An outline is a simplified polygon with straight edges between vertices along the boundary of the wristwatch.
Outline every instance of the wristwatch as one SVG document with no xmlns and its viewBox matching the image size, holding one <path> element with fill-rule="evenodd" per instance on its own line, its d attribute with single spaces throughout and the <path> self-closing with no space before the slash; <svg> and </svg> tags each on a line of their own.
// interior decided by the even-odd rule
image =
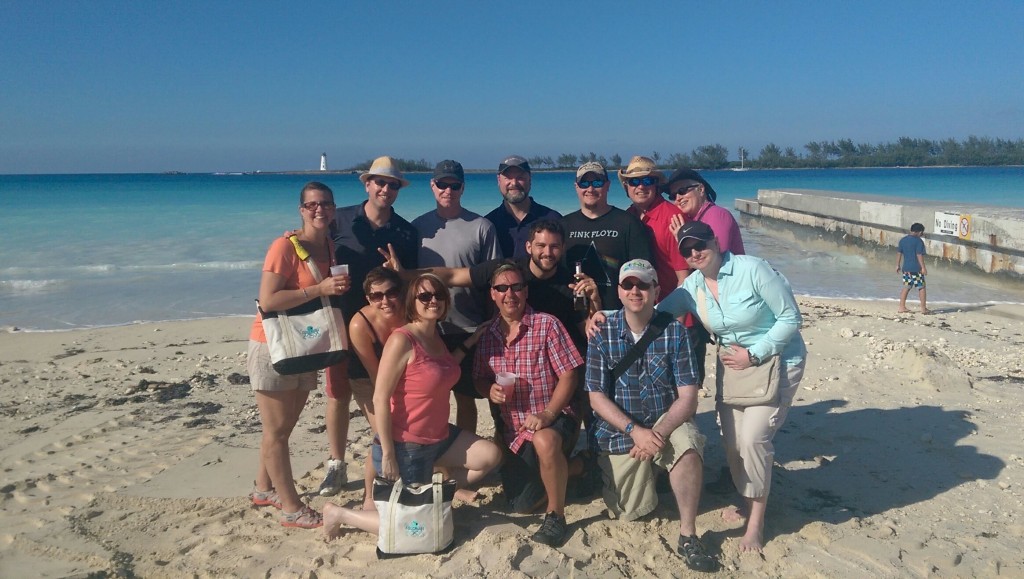
<svg viewBox="0 0 1024 579">
<path fill-rule="evenodd" d="M 630 435 L 634 428 L 634 422 L 631 422 L 625 426 L 624 432 L 626 435 Z"/>
<path fill-rule="evenodd" d="M 748 350 L 748 358 L 750 362 L 753 366 L 760 366 L 762 362 L 762 360 L 758 357 L 754 355 Z"/>
</svg>

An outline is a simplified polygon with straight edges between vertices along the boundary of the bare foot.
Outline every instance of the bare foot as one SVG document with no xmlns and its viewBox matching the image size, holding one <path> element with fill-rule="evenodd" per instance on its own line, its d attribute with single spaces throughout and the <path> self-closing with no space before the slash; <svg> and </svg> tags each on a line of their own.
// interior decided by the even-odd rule
<svg viewBox="0 0 1024 579">
<path fill-rule="evenodd" d="M 327 502 L 323 509 L 323 521 L 322 530 L 324 534 L 325 540 L 329 541 L 340 536 L 341 519 L 342 507 L 338 506 L 333 503 Z"/>
<path fill-rule="evenodd" d="M 730 506 L 722 509 L 721 514 L 723 520 L 730 523 L 735 523 L 744 522 L 747 517 L 743 510 L 734 506 Z"/>
<path fill-rule="evenodd" d="M 754 531 L 748 531 L 741 539 L 739 547 L 740 553 L 763 553 L 763 541 L 760 532 Z"/>
<path fill-rule="evenodd" d="M 475 491 L 468 489 L 457 489 L 454 495 L 455 498 L 465 503 L 471 503 L 476 501 L 479 497 L 479 493 Z"/>
<path fill-rule="evenodd" d="M 923 309 L 920 313 L 924 315 L 929 315 L 933 312 L 931 310 L 927 309 Z"/>
<path fill-rule="evenodd" d="M 911 313 L 910 309 L 902 308 L 898 310 L 898 313 Z"/>
</svg>

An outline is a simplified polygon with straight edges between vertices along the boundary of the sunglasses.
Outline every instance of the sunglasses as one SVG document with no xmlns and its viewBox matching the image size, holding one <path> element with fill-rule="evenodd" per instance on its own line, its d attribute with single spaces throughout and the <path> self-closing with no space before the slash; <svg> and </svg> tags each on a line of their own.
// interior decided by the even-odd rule
<svg viewBox="0 0 1024 579">
<path fill-rule="evenodd" d="M 386 298 L 391 299 L 396 299 L 399 295 L 399 289 L 394 287 L 382 292 L 380 291 L 371 292 L 367 294 L 368 300 L 372 302 L 379 302 Z"/>
<path fill-rule="evenodd" d="M 603 187 L 606 181 L 603 179 L 595 179 L 587 181 L 585 180 L 578 181 L 577 184 L 581 189 L 586 189 L 591 187 L 595 188 L 599 188 Z"/>
<path fill-rule="evenodd" d="M 316 211 L 317 208 L 322 208 L 328 210 L 335 208 L 336 204 L 332 201 L 310 201 L 308 202 L 301 203 L 301 207 L 311 212 Z"/>
<path fill-rule="evenodd" d="M 493 290 L 499 293 L 504 293 L 511 290 L 515 293 L 521 292 L 526 286 L 526 284 L 522 282 L 517 283 L 509 284 L 499 284 L 492 286 Z"/>
<path fill-rule="evenodd" d="M 627 182 L 630 186 L 634 186 L 634 187 L 642 185 L 645 186 L 650 186 L 658 183 L 658 178 L 650 176 L 646 176 L 644 177 L 639 177 L 629 178 Z"/>
<path fill-rule="evenodd" d="M 670 191 L 669 196 L 673 199 L 677 197 L 685 194 L 689 191 L 699 186 L 699 184 L 693 184 L 681 188 L 675 191 Z"/>
<path fill-rule="evenodd" d="M 699 240 L 692 244 L 686 245 L 681 247 L 681 254 L 685 257 L 690 257 L 694 251 L 700 252 L 706 250 L 708 246 L 707 241 Z"/>
<path fill-rule="evenodd" d="M 393 190 L 399 190 L 401 187 L 401 183 L 384 179 L 371 179 L 379 188 L 383 189 L 389 187 Z"/>
<path fill-rule="evenodd" d="M 428 292 L 424 291 L 419 293 L 414 296 L 420 302 L 425 305 L 429 304 L 432 301 L 437 301 L 440 303 L 443 299 L 442 294 L 437 292 Z"/>
<path fill-rule="evenodd" d="M 453 191 L 460 191 L 462 188 L 464 184 L 456 182 L 454 183 L 449 183 L 435 182 L 435 186 L 440 190 L 445 190 L 450 189 Z"/>
<path fill-rule="evenodd" d="M 631 291 L 635 287 L 642 291 L 646 291 L 650 290 L 653 284 L 645 282 L 637 281 L 633 281 L 628 279 L 618 284 L 622 289 L 626 291 Z"/>
</svg>

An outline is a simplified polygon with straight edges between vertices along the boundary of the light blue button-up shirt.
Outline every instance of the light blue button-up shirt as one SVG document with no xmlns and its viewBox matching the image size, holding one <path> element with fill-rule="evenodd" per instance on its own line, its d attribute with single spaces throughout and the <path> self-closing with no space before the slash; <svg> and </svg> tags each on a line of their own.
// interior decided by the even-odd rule
<svg viewBox="0 0 1024 579">
<path fill-rule="evenodd" d="M 806 347 L 799 332 L 802 318 L 788 280 L 761 258 L 724 252 L 722 265 L 717 277 L 719 299 L 715 300 L 707 287 L 703 273 L 696 269 L 673 291 L 656 306 L 659 311 L 666 311 L 678 316 L 689 311 L 700 317 L 700 309 L 697 304 L 700 292 L 706 297 L 707 318 L 705 322 L 720 339 L 723 346 L 740 345 L 762 360 L 780 353 L 789 366 L 802 362 L 806 355 Z"/>
</svg>

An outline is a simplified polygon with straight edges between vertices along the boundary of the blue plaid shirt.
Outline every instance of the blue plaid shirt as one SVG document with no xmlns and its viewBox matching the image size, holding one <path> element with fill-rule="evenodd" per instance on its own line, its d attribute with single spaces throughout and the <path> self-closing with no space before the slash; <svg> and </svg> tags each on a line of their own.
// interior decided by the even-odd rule
<svg viewBox="0 0 1024 579">
<path fill-rule="evenodd" d="M 620 376 L 614 386 L 614 397 L 610 380 L 610 369 L 618 363 L 635 343 L 624 317 L 623 309 L 610 315 L 598 334 L 591 338 L 588 345 L 585 387 L 586 392 L 601 392 L 610 398 L 639 426 L 652 427 L 678 397 L 678 387 L 697 384 L 696 361 L 686 328 L 677 321 L 672 321 L 660 336 L 653 341 L 642 356 Z M 613 427 L 600 416 L 596 416 L 595 437 L 601 451 L 617 454 L 627 454 L 634 444 L 631 438 Z"/>
</svg>

